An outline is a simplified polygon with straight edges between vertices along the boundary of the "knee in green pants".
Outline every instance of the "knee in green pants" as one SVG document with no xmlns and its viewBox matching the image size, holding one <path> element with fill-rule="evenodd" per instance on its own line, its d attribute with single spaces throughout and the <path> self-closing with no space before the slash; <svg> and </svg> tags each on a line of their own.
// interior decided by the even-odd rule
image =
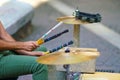
<svg viewBox="0 0 120 80">
<path fill-rule="evenodd" d="M 5 74 L 9 74 L 6 76 L 10 77 L 15 77 L 21 75 L 29 74 L 33 74 L 33 80 L 48 80 L 48 70 L 46 65 L 40 64 L 36 62 L 37 57 L 31 56 L 19 55 L 15 55 L 13 52 L 13 54 L 9 52 L 9 54 L 2 57 L 0 61 L 1 61 L 0 64 L 1 68 L 0 73 L 1 73 L 0 76 L 3 75 L 1 72 L 4 72 L 2 71 L 3 69 L 4 68 L 6 70 L 5 73 Z M 46 51 L 48 50 L 44 47 L 40 47 L 36 49 L 42 51 Z M 4 66 L 6 67 L 2 67 L 3 65 L 1 64 L 7 64 Z M 13 67 L 8 67 L 11 66 Z M 9 75 L 10 73 L 10 76 Z"/>
<path fill-rule="evenodd" d="M 33 80 L 48 80 L 48 69 L 46 65 L 36 65 L 34 68 L 35 70 L 33 75 L 31 76 L 33 76 Z"/>
<path fill-rule="evenodd" d="M 35 73 L 36 72 L 37 73 L 33 74 L 33 79 L 35 80 L 48 80 L 48 69 L 46 65 L 41 65 L 43 66 L 40 65 L 36 66 L 35 70 L 36 69 Z M 43 46 L 38 47 L 35 51 L 42 51 L 46 52 L 47 50 L 47 48 Z M 39 69 L 37 71 L 37 66 Z M 39 79 L 40 75 L 42 77 Z M 40 74 L 41 72 L 42 69 L 42 74 Z M 38 77 L 37 78 L 37 76 L 38 76 Z"/>
<path fill-rule="evenodd" d="M 36 49 L 34 50 L 37 51 L 41 51 L 46 52 L 47 50 L 47 48 L 43 46 L 41 46 Z"/>
</svg>

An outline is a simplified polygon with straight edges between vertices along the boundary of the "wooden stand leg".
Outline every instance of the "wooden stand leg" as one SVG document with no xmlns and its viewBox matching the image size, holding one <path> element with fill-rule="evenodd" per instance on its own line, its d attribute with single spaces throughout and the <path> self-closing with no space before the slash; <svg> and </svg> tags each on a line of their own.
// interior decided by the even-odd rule
<svg viewBox="0 0 120 80">
<path fill-rule="evenodd" d="M 74 40 L 74 47 L 80 47 L 80 25 L 78 24 L 74 24 L 74 30 L 73 34 Z"/>
</svg>

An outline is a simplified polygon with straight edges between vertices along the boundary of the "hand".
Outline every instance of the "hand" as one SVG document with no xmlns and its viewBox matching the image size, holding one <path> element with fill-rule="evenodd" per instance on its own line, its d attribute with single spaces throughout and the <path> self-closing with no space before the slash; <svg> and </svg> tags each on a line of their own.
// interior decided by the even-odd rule
<svg viewBox="0 0 120 80">
<path fill-rule="evenodd" d="M 41 56 L 45 55 L 44 52 L 38 51 L 31 51 L 33 52 L 29 52 L 28 55 L 33 56 Z"/>
<path fill-rule="evenodd" d="M 41 56 L 45 55 L 44 52 L 40 51 L 31 51 L 19 50 L 14 50 L 19 54 L 32 56 Z"/>
<path fill-rule="evenodd" d="M 28 42 L 24 42 L 23 46 L 23 50 L 31 51 L 37 48 L 38 47 L 40 46 L 34 41 L 26 41 Z"/>
</svg>

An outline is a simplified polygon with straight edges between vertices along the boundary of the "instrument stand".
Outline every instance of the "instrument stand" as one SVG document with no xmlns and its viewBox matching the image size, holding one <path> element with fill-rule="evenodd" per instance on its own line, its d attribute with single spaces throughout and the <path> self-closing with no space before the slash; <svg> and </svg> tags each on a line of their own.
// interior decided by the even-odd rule
<svg viewBox="0 0 120 80">
<path fill-rule="evenodd" d="M 82 73 L 78 72 L 70 72 L 70 65 L 68 63 L 67 65 L 63 65 L 63 66 L 66 70 L 66 75 L 65 80 L 81 80 L 80 75 Z"/>
</svg>

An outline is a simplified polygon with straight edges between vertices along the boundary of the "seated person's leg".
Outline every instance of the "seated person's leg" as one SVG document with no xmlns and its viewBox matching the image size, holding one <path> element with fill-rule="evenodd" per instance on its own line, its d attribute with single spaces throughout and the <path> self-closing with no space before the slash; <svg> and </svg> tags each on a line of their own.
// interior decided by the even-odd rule
<svg viewBox="0 0 120 80">
<path fill-rule="evenodd" d="M 34 50 L 37 51 L 41 51 L 46 52 L 47 50 L 47 48 L 43 46 L 41 46 L 36 49 Z"/>
<path fill-rule="evenodd" d="M 9 54 L 5 56 L 0 59 L 0 69 L 1 67 L 0 72 L 0 79 L 5 78 L 16 77 L 21 75 L 32 74 L 33 74 L 33 80 L 48 80 L 48 73 L 47 66 L 42 64 L 37 63 L 36 61 L 37 57 L 33 56 L 18 55 L 13 54 Z M 38 49 L 42 49 L 44 48 L 40 48 Z"/>
<path fill-rule="evenodd" d="M 0 79 L 1 80 L 17 80 L 19 78 L 17 77 L 13 78 L 12 78 Z"/>
</svg>

